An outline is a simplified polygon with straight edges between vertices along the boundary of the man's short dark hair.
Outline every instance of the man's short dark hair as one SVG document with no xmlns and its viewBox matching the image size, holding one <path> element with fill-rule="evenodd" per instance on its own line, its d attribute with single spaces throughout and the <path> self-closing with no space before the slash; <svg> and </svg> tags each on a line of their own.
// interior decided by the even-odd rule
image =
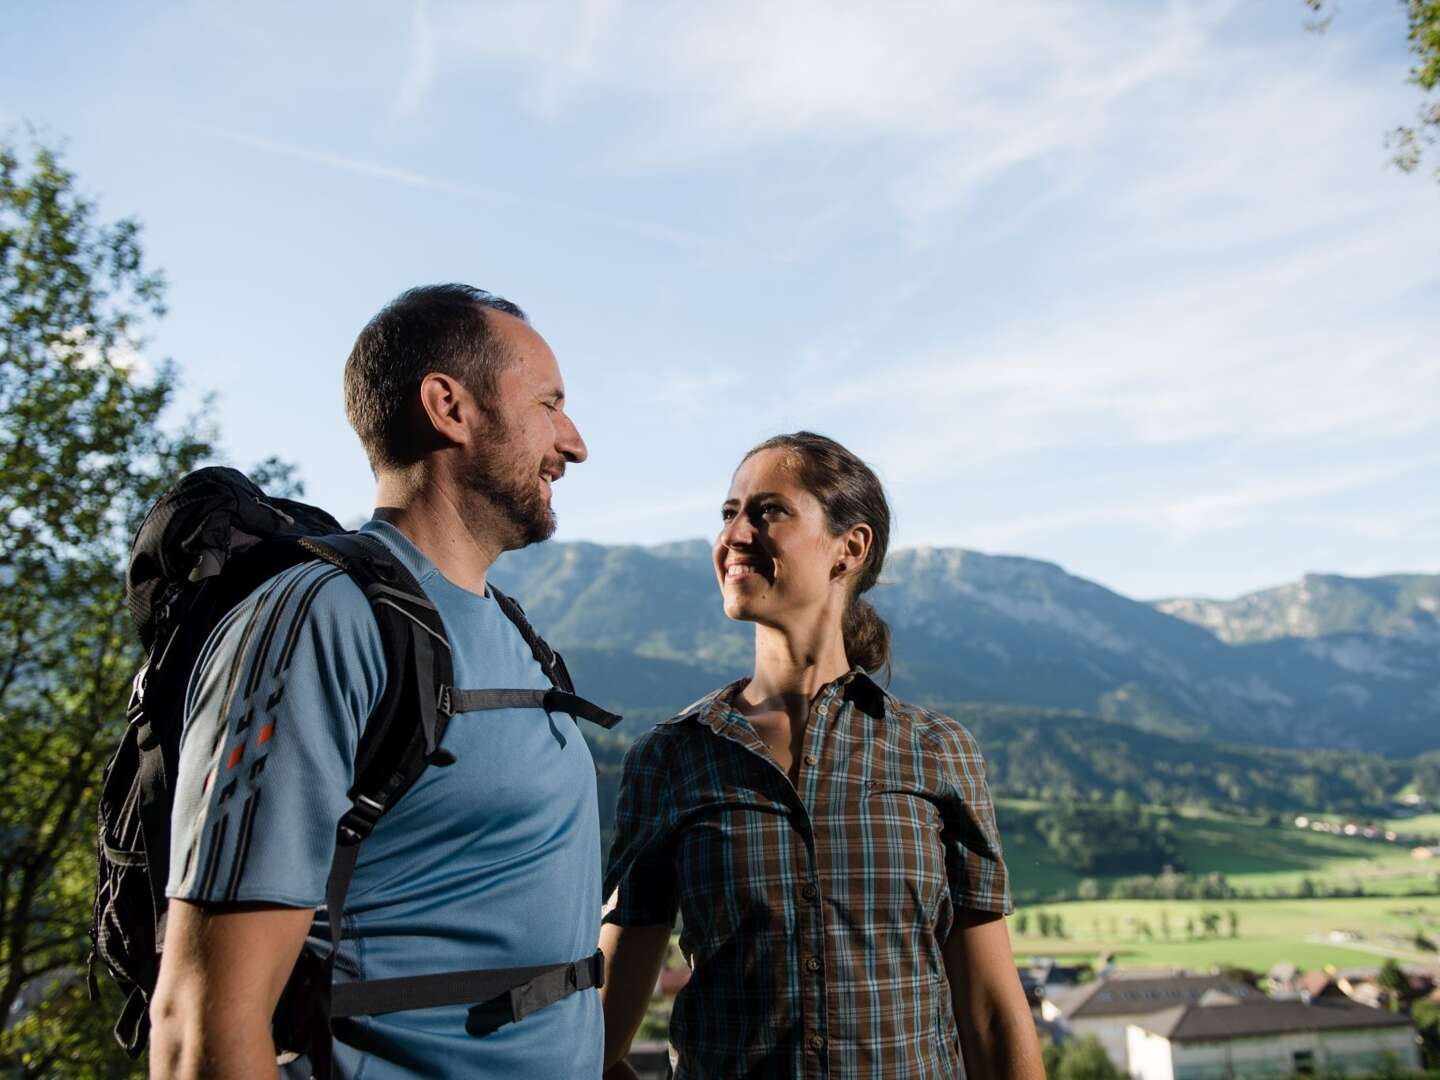
<svg viewBox="0 0 1440 1080">
<path fill-rule="evenodd" d="M 497 311 L 526 321 L 524 310 L 506 299 L 468 285 L 452 283 L 417 287 L 403 292 L 374 316 L 359 334 L 345 367 L 344 388 L 346 416 L 357 434 L 375 472 L 392 471 L 412 465 L 425 454 L 425 441 L 417 423 L 418 386 L 425 375 L 434 371 L 457 378 L 487 410 L 494 397 L 496 377 L 511 359 L 493 334 L 487 311 Z"/>
</svg>

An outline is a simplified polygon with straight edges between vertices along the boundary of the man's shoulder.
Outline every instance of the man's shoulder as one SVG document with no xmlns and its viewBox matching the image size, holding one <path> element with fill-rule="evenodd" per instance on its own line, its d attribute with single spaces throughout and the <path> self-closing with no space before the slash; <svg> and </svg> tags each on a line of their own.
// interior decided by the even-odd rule
<svg viewBox="0 0 1440 1080">
<path fill-rule="evenodd" d="M 235 661 L 263 665 L 266 670 L 285 671 L 299 655 L 343 657 L 347 653 L 377 651 L 383 644 L 370 604 L 360 586 L 343 570 L 321 560 L 307 560 L 281 571 L 260 584 L 213 629 L 202 661 L 227 655 Z"/>
<path fill-rule="evenodd" d="M 276 574 L 257 587 L 241 605 L 259 614 L 272 614 L 294 622 L 310 621 L 318 625 L 374 624 L 374 617 L 364 591 L 346 571 L 325 561 L 317 559 L 299 563 Z"/>
</svg>

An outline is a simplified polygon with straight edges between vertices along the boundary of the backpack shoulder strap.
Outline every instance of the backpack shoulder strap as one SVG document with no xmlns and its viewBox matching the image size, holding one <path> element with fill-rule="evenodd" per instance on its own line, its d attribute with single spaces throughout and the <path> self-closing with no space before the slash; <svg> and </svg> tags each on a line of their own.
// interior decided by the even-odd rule
<svg viewBox="0 0 1440 1080">
<path fill-rule="evenodd" d="M 381 540 L 358 533 L 343 533 L 299 541 L 311 554 L 345 571 L 365 593 L 380 631 L 387 673 L 385 691 L 369 719 L 357 749 L 351 805 L 338 823 L 335 854 L 325 890 L 329 946 L 308 983 L 313 1017 L 308 1051 L 314 1076 L 328 1079 L 332 1069 L 333 965 L 342 937 L 344 905 L 357 863 L 360 846 L 389 807 L 414 784 L 429 765 L 453 765 L 455 756 L 440 746 L 450 715 L 439 707 L 440 691 L 454 682 L 450 646 L 439 613 L 411 573 Z"/>
<path fill-rule="evenodd" d="M 357 751 L 352 798 L 364 805 L 378 803 L 372 820 L 358 824 L 362 839 L 387 807 L 407 789 L 428 765 L 449 765 L 455 758 L 440 746 L 449 717 L 438 706 L 440 689 L 452 685 L 453 673 L 450 646 L 440 614 L 410 572 L 382 541 L 364 534 L 351 533 L 301 540 L 301 544 L 319 558 L 345 571 L 366 595 L 379 626 L 387 671 L 386 688 L 367 724 Z M 415 727 L 409 722 L 396 726 L 394 720 L 414 713 L 422 736 L 418 755 L 410 751 Z"/>
<path fill-rule="evenodd" d="M 533 656 L 553 685 L 568 694 L 574 694 L 575 687 L 562 658 L 551 646 L 540 637 L 528 620 L 520 604 L 491 583 L 488 587 L 502 611 L 517 628 L 531 650 Z"/>
</svg>

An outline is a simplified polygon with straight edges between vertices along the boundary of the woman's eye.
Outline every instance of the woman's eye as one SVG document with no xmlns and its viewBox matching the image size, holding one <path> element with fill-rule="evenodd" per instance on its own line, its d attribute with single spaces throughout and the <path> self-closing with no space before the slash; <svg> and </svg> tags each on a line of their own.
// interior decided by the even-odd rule
<svg viewBox="0 0 1440 1080">
<path fill-rule="evenodd" d="M 735 515 L 735 510 L 727 508 L 721 510 L 721 517 L 723 522 L 729 522 Z"/>
<path fill-rule="evenodd" d="M 767 504 L 762 507 L 762 513 L 768 515 L 785 512 L 784 507 L 777 504 Z"/>
</svg>

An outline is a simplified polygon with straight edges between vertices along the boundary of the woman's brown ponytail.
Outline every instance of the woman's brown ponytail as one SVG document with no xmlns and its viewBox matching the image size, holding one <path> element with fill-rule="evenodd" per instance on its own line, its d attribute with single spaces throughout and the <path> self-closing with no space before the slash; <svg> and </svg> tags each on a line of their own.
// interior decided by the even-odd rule
<svg viewBox="0 0 1440 1080">
<path fill-rule="evenodd" d="M 887 623 L 881 618 L 871 603 L 858 597 L 852 597 L 843 621 L 843 633 L 847 657 L 851 662 L 871 673 L 890 666 L 890 630 Z"/>
<path fill-rule="evenodd" d="M 788 456 L 798 479 L 822 505 L 832 534 L 838 536 L 860 523 L 871 527 L 872 543 L 864 564 L 860 569 L 841 625 L 848 660 L 871 673 L 890 666 L 890 629 L 871 604 L 860 597 L 877 583 L 887 551 L 891 526 L 890 509 L 881 483 L 867 464 L 836 441 L 814 433 L 803 431 L 770 438 L 749 451 L 745 459 L 765 450 L 779 449 Z"/>
</svg>

